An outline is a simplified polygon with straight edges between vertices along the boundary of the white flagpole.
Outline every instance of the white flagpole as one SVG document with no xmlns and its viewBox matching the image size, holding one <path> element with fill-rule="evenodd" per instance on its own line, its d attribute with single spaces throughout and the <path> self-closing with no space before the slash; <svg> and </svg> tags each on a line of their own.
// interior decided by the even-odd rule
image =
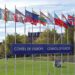
<svg viewBox="0 0 75 75">
<path fill-rule="evenodd" d="M 26 35 L 25 37 L 26 33 L 26 23 L 24 21 L 24 45 L 25 43 L 25 39 Z M 26 57 L 24 53 L 24 75 L 25 75 L 25 69 L 26 65 L 25 67 L 26 62 L 25 64 Z M 26 12 L 26 7 L 25 10 Z M 25 18 L 25 17 L 24 16 L 24 18 Z"/>
<path fill-rule="evenodd" d="M 15 53 L 15 58 L 14 69 L 14 75 L 16 75 L 16 55 Z M 15 45 L 16 43 L 16 20 L 15 22 Z M 16 5 L 15 7 L 15 17 L 16 15 Z"/>
<path fill-rule="evenodd" d="M 55 41 L 55 31 L 54 32 L 54 44 L 56 44 Z M 55 75 L 55 63 L 54 65 L 54 75 Z M 54 63 L 55 61 L 55 57 L 56 57 L 54 52 Z M 54 29 L 55 29 L 55 25 L 54 24 Z"/>
<path fill-rule="evenodd" d="M 40 75 L 41 75 L 41 53 L 40 55 Z"/>
<path fill-rule="evenodd" d="M 74 63 L 75 61 L 75 25 L 74 27 Z M 74 66 L 74 70 L 75 72 L 75 64 Z M 74 74 L 75 74 L 75 73 L 74 73 Z"/>
<path fill-rule="evenodd" d="M 62 60 L 63 54 L 61 52 L 61 75 L 62 75 Z M 62 45 L 63 38 L 62 37 L 63 35 L 62 30 L 62 26 L 61 28 L 61 43 Z M 62 17 L 61 16 L 61 18 L 62 18 Z M 63 24 L 62 25 L 63 27 Z"/>
<path fill-rule="evenodd" d="M 74 63 L 75 61 L 75 24 L 74 24 L 75 20 L 74 18 L 73 26 L 74 25 L 74 57 L 73 55 L 74 59 Z M 75 64 L 74 66 L 74 70 L 75 72 Z M 75 16 L 73 17 L 75 18 Z M 74 74 L 75 74 L 75 73 L 74 73 Z"/>
<path fill-rule="evenodd" d="M 48 65 L 49 61 L 49 53 L 47 53 L 47 75 L 49 74 L 49 63 Z M 49 38 L 47 34 L 47 41 L 48 39 L 47 44 L 50 44 L 48 43 L 49 39 L 48 41 Z M 48 32 L 47 33 L 48 35 Z"/>
<path fill-rule="evenodd" d="M 56 44 L 55 37 L 55 23 L 54 26 L 54 44 Z M 54 75 L 55 75 L 55 52 L 54 54 Z M 54 13 L 55 13 L 55 12 L 54 11 Z"/>
<path fill-rule="evenodd" d="M 62 75 L 62 58 L 63 54 L 61 52 L 61 75 Z M 61 28 L 61 45 L 62 43 L 62 26 Z"/>
<path fill-rule="evenodd" d="M 34 56 L 32 53 L 32 75 L 34 75 L 34 67 L 33 62 L 34 64 L 34 58 L 33 60 Z M 32 36 L 31 34 L 32 38 L 32 45 L 33 43 L 33 39 L 34 41 L 33 36 L 33 23 L 32 25 Z M 32 11 L 33 13 L 33 9 L 32 7 Z M 32 14 L 32 16 L 33 16 L 33 15 Z"/>
<path fill-rule="evenodd" d="M 69 63 L 68 65 L 69 57 L 69 52 L 67 55 L 67 75 L 69 74 Z M 67 32 L 67 39 L 66 37 L 67 43 L 68 45 L 69 43 L 68 32 L 68 28 L 66 34 Z"/>
<path fill-rule="evenodd" d="M 40 55 L 40 75 L 41 75 L 41 67 L 42 69 L 41 64 L 41 52 Z M 40 29 L 40 35 L 41 33 L 41 22 L 39 27 Z M 40 11 L 40 18 L 41 16 L 41 9 Z"/>
<path fill-rule="evenodd" d="M 5 75 L 7 75 L 7 57 L 6 46 L 7 42 L 6 44 L 6 20 L 5 22 Z M 6 6 L 5 4 L 4 16 L 5 18 L 6 16 Z"/>
<path fill-rule="evenodd" d="M 67 75 L 69 75 L 69 63 L 68 65 L 69 59 L 69 52 L 67 55 Z M 68 28 L 67 31 L 67 44 L 69 44 L 68 32 Z"/>
<path fill-rule="evenodd" d="M 49 68 L 49 52 L 47 55 L 47 75 L 50 75 Z"/>
<path fill-rule="evenodd" d="M 49 75 L 50 74 L 49 69 L 49 53 L 47 53 L 47 75 Z M 49 33 L 47 31 L 47 44 L 49 44 Z M 47 30 L 49 28 L 49 24 L 47 22 Z"/>
<path fill-rule="evenodd" d="M 33 64 L 34 60 L 33 57 L 34 59 L 34 55 L 32 53 L 32 75 L 34 75 L 34 68 Z"/>
</svg>

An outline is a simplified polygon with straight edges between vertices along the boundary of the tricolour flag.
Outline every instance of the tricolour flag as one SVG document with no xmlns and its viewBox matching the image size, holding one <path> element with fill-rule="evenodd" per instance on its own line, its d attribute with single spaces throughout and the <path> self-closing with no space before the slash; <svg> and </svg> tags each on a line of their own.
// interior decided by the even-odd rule
<svg viewBox="0 0 75 75">
<path fill-rule="evenodd" d="M 15 13 L 14 17 L 16 22 L 19 22 L 24 23 L 24 21 L 25 15 L 20 12 L 19 10 L 15 9 Z"/>
<path fill-rule="evenodd" d="M 40 10 L 39 22 L 40 24 L 45 25 L 47 24 L 47 19 L 46 21 L 45 17 L 41 11 Z"/>
<path fill-rule="evenodd" d="M 39 21 L 39 15 L 33 12 L 32 13 L 32 23 L 33 25 L 37 25 L 37 24 Z"/>
<path fill-rule="evenodd" d="M 55 24 L 53 23 L 54 19 L 50 14 L 49 12 L 47 17 L 42 11 L 41 14 L 46 20 L 46 23 L 51 24 Z"/>
<path fill-rule="evenodd" d="M 67 24 L 60 19 L 55 13 L 54 15 L 54 20 L 55 24 L 65 28 L 68 28 Z"/>
<path fill-rule="evenodd" d="M 28 22 L 29 22 L 33 25 L 37 25 L 37 24 L 39 20 L 39 15 L 33 12 L 28 12 L 30 11 L 25 10 L 25 20 L 23 21 Z"/>
<path fill-rule="evenodd" d="M 26 10 L 25 11 L 25 17 L 24 21 L 27 22 L 32 23 L 33 19 L 32 21 L 32 13 Z"/>
</svg>

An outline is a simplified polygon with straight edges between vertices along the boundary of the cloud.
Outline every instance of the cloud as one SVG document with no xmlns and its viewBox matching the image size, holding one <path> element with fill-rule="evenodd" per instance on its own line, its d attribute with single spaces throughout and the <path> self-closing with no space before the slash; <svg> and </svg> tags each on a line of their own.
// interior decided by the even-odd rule
<svg viewBox="0 0 75 75">
<path fill-rule="evenodd" d="M 52 4 L 56 4 L 60 2 L 58 0 L 54 1 L 56 0 L 49 1 L 51 0 L 0 0 L 0 7 L 4 8 L 3 4 L 4 6 L 6 4 L 8 8 L 11 8 L 14 7 L 15 4 L 17 7 L 22 7 L 35 5 L 39 5 Z M 10 7 L 9 6 L 10 3 Z"/>
</svg>

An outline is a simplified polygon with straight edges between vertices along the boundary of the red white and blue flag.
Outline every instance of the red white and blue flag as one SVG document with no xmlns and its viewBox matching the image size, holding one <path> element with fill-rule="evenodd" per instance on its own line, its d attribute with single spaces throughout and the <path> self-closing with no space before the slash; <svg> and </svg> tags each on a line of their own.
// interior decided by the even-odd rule
<svg viewBox="0 0 75 75">
<path fill-rule="evenodd" d="M 37 24 L 39 21 L 39 15 L 33 12 L 32 13 L 32 24 L 37 25 Z"/>
<path fill-rule="evenodd" d="M 75 26 L 75 19 L 74 15 L 72 16 L 73 15 L 68 15 L 68 22 L 73 26 Z"/>
<path fill-rule="evenodd" d="M 63 14 L 62 13 L 62 18 L 65 23 L 70 27 L 73 27 L 73 25 L 69 23 L 69 21 L 65 15 Z"/>
<path fill-rule="evenodd" d="M 39 17 L 40 16 L 36 14 L 28 11 L 26 9 L 25 11 L 25 20 L 23 21 L 28 22 L 29 22 L 34 25 L 37 25 Z"/>
</svg>

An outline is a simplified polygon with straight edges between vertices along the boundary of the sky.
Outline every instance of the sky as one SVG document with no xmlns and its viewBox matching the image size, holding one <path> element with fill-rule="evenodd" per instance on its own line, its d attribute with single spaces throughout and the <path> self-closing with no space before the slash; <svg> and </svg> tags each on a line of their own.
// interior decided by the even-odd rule
<svg viewBox="0 0 75 75">
<path fill-rule="evenodd" d="M 69 14 L 74 14 L 75 12 L 75 0 L 0 0 L 0 8 L 4 9 L 5 8 L 5 4 L 6 6 L 10 11 L 15 12 L 15 6 L 16 4 L 16 8 L 24 14 L 25 8 L 29 11 L 33 12 L 32 11 L 32 7 L 33 9 L 33 10 L 39 14 L 39 11 L 41 11 L 47 15 L 47 12 L 51 13 L 53 17 L 54 11 L 61 19 L 61 16 L 60 16 L 62 13 L 66 15 Z M 6 32 L 7 36 L 9 34 L 14 34 L 15 32 L 15 23 L 13 22 L 7 22 L 6 25 Z M 3 20 L 0 20 L 0 42 L 2 42 L 5 37 L 5 24 Z M 16 25 L 17 25 L 17 28 L 16 29 L 18 34 L 22 34 L 20 35 L 24 34 L 24 28 L 24 24 L 18 22 Z M 32 25 L 29 23 L 28 22 L 25 26 L 26 26 L 26 30 L 25 34 L 29 33 L 27 32 L 32 32 Z M 41 31 L 43 31 L 48 28 L 53 29 L 54 27 L 54 25 L 50 25 L 52 24 L 45 26 L 41 25 Z M 40 25 L 38 24 L 37 26 L 33 26 L 33 30 L 34 32 L 38 32 L 39 30 Z M 58 26 L 56 26 L 56 29 L 58 33 L 61 33 L 61 28 Z M 64 33 L 64 29 L 63 27 L 63 31 Z"/>
</svg>

